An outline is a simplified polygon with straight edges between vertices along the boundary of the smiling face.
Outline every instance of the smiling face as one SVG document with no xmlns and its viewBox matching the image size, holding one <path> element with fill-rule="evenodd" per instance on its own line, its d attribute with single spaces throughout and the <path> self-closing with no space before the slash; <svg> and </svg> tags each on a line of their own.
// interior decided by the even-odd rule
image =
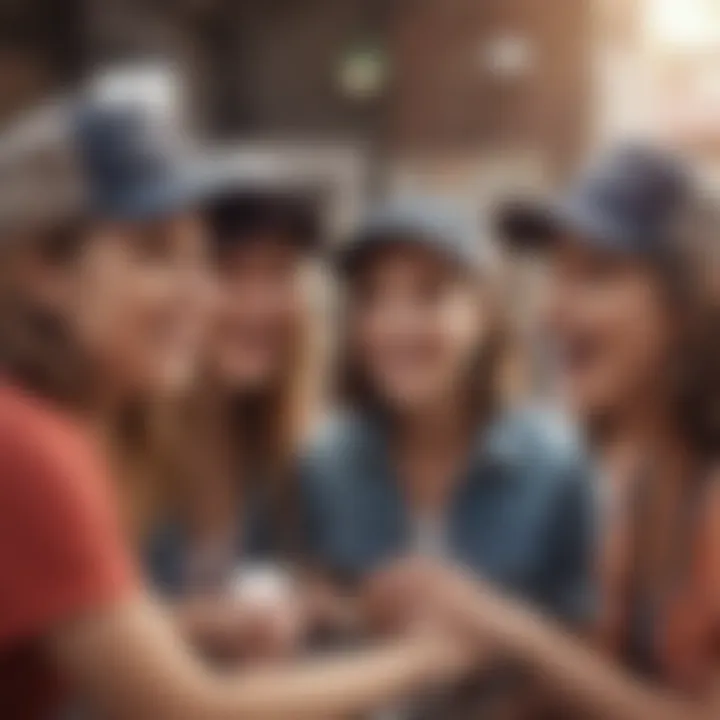
<svg viewBox="0 0 720 720">
<path fill-rule="evenodd" d="M 558 243 L 550 259 L 550 292 L 548 327 L 557 345 L 563 386 L 572 405 L 583 417 L 593 417 L 615 412 L 633 403 L 652 400 L 667 387 L 675 328 L 672 313 L 656 273 L 640 261 L 619 254 L 594 249 L 568 236 Z"/>
<path fill-rule="evenodd" d="M 377 252 L 365 262 L 352 282 L 350 294 L 350 349 L 355 365 L 382 404 L 395 412 L 411 412 L 431 408 L 461 396 L 486 335 L 487 321 L 477 289 L 472 279 L 430 250 L 399 244 Z"/>
<path fill-rule="evenodd" d="M 96 228 L 65 278 L 67 285 L 64 296 L 68 299 L 68 320 L 84 352 L 99 370 L 99 374 L 124 393 L 131 395 L 163 394 L 184 389 L 193 377 L 211 300 L 204 231 L 194 215 L 182 215 L 150 224 L 136 225 L 109 225 Z"/>
<path fill-rule="evenodd" d="M 302 278 L 303 252 L 285 238 L 267 235 L 244 238 L 226 253 L 220 261 L 217 274 L 218 304 L 213 324 L 209 360 L 217 377 L 227 387 L 243 392 L 262 392 L 281 381 L 293 359 L 297 337 L 305 311 L 305 305 Z"/>
</svg>

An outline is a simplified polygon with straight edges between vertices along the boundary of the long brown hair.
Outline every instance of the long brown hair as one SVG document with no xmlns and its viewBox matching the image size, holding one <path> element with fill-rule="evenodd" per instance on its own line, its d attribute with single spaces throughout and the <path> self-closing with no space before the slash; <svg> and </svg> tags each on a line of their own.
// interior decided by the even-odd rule
<svg viewBox="0 0 720 720">
<path fill-rule="evenodd" d="M 47 303 L 39 302 L 18 276 L 21 272 L 20 264 L 32 254 L 34 262 L 57 267 L 73 262 L 84 246 L 86 236 L 83 224 L 74 222 L 36 229 L 31 235 L 3 238 L 0 254 L 0 366 L 4 375 L 43 397 L 76 408 L 84 406 L 89 402 L 93 383 L 88 363 L 77 347 L 63 318 Z"/>
<path fill-rule="evenodd" d="M 653 275 L 677 332 L 672 353 L 662 373 L 670 397 L 669 420 L 681 435 L 681 439 L 698 463 L 717 460 L 720 448 L 720 303 L 720 205 L 712 195 L 696 185 L 689 189 L 688 196 L 678 210 L 665 239 L 663 250 L 658 257 L 647 261 L 647 266 Z M 585 419 L 586 429 L 592 445 L 600 447 L 614 432 L 614 418 L 610 415 Z"/>
<path fill-rule="evenodd" d="M 673 231 L 668 255 L 658 268 L 658 277 L 666 292 L 680 332 L 673 364 L 670 370 L 678 422 L 692 451 L 702 460 L 713 462 L 720 456 L 720 207 L 716 199 L 698 189 L 688 201 L 679 216 Z"/>
</svg>

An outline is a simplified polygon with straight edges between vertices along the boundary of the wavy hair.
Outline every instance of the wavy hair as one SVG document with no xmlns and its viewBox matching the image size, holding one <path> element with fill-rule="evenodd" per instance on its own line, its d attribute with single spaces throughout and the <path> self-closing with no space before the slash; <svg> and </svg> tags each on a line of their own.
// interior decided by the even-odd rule
<svg viewBox="0 0 720 720">
<path fill-rule="evenodd" d="M 672 234 L 668 255 L 658 268 L 658 276 L 662 286 L 666 291 L 677 320 L 680 334 L 671 371 L 677 420 L 691 448 L 699 457 L 713 462 L 720 458 L 720 206 L 715 198 L 699 190 L 690 198 L 681 212 Z"/>
</svg>

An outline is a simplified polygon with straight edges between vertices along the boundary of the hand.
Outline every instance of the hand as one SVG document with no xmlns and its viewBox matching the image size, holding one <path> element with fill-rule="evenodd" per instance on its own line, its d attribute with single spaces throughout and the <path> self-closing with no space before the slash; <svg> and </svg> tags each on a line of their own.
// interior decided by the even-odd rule
<svg viewBox="0 0 720 720">
<path fill-rule="evenodd" d="M 413 629 L 408 637 L 412 642 L 416 642 L 419 649 L 427 655 L 431 670 L 431 676 L 440 682 L 457 680 L 468 675 L 475 669 L 482 664 L 485 658 L 485 652 L 463 638 L 443 630 L 436 626 L 426 625 L 418 625 Z"/>
<path fill-rule="evenodd" d="M 251 660 L 272 659 L 293 655 L 299 650 L 306 636 L 307 627 L 304 610 L 299 601 L 295 602 L 292 598 L 288 598 L 283 602 L 265 606 L 247 605 L 240 610 L 247 615 L 244 657 Z"/>
<path fill-rule="evenodd" d="M 508 601 L 495 593 L 484 583 L 458 568 L 426 558 L 411 558 L 397 562 L 375 574 L 368 584 L 364 593 L 366 606 L 370 615 L 380 627 L 396 629 L 425 617 L 430 617 L 444 625 L 451 632 L 467 638 L 469 629 L 476 636 L 482 632 L 484 642 L 501 642 L 503 629 L 507 624 Z"/>
<path fill-rule="evenodd" d="M 429 616 L 439 619 L 448 616 L 458 617 L 459 610 L 473 600 L 477 588 L 474 581 L 459 570 L 426 558 L 406 558 L 392 564 L 375 573 L 363 588 L 363 606 L 366 615 L 374 626 L 383 629 L 396 631 L 421 619 Z"/>
<path fill-rule="evenodd" d="M 304 640 L 305 626 L 302 607 L 290 598 L 285 602 L 262 605 L 224 596 L 212 596 L 188 600 L 176 609 L 176 617 L 189 641 L 210 655 L 226 659 L 239 659 L 254 660 L 275 658 L 292 654 Z"/>
<path fill-rule="evenodd" d="M 320 577 L 307 577 L 301 586 L 303 601 L 306 610 L 309 626 L 314 632 L 335 634 L 354 633 L 360 628 L 360 621 L 358 605 L 356 596 L 341 592 L 329 582 Z"/>
</svg>

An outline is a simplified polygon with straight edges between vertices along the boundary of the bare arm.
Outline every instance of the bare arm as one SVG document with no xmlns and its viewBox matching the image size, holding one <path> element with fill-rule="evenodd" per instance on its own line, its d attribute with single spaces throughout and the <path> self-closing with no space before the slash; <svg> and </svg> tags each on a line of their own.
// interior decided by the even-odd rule
<svg viewBox="0 0 720 720">
<path fill-rule="evenodd" d="M 299 665 L 252 670 L 219 676 L 211 672 L 188 651 L 163 613 L 149 601 L 137 600 L 71 623 L 53 634 L 49 641 L 49 648 L 60 669 L 82 695 L 109 717 L 121 720 L 194 720 L 199 717 L 209 720 L 337 717 L 369 709 L 442 675 L 450 654 L 444 652 L 445 645 L 428 638 L 405 641 L 353 656 L 328 658 Z"/>
<path fill-rule="evenodd" d="M 486 642 L 489 627 L 488 618 L 492 616 L 493 633 L 504 650 L 519 661 L 534 674 L 542 686 L 584 715 L 602 720 L 635 720 L 648 717 L 657 720 L 713 720 L 720 717 L 720 686 L 702 700 L 691 700 L 639 681 L 574 637 L 546 620 L 505 599 L 485 597 L 471 609 L 467 616 L 470 627 Z"/>
<path fill-rule="evenodd" d="M 258 604 L 223 596 L 211 596 L 184 600 L 171 606 L 173 619 L 183 637 L 206 656 L 233 661 L 254 660 L 287 657 L 295 653 L 301 645 L 306 631 L 305 621 L 301 604 L 292 597 L 283 602 Z"/>
<path fill-rule="evenodd" d="M 463 639 L 475 638 L 478 646 L 492 648 L 506 659 L 525 669 L 543 690 L 575 715 L 602 720 L 636 720 L 641 717 L 656 720 L 717 720 L 720 716 L 720 682 L 701 697 L 690 697 L 641 681 L 547 618 L 508 597 L 500 595 L 461 571 L 424 560 L 414 560 L 400 563 L 376 579 L 382 591 L 405 599 L 408 608 L 415 602 L 435 611 Z M 716 668 L 716 678 L 720 681 L 720 667 Z"/>
</svg>

